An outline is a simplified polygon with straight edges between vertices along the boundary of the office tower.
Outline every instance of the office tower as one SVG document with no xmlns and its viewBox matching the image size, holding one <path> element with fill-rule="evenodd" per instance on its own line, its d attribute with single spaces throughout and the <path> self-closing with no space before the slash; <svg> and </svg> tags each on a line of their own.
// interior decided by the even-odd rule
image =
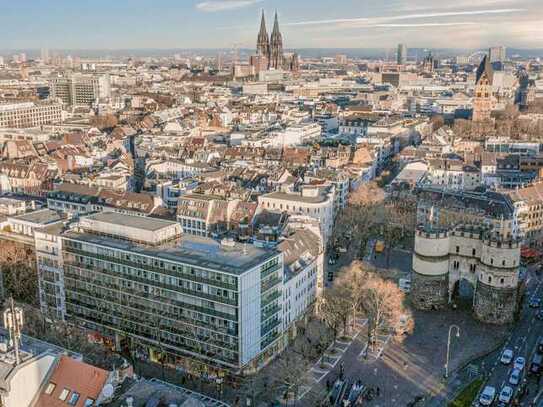
<svg viewBox="0 0 543 407">
<path fill-rule="evenodd" d="M 166 354 L 171 362 L 182 366 L 197 361 L 218 370 L 240 372 L 245 369 L 257 369 L 283 349 L 282 309 L 283 255 L 280 251 L 236 243 L 231 240 L 216 241 L 208 238 L 181 235 L 181 225 L 176 222 L 109 212 L 103 212 L 82 218 L 72 227 L 61 226 L 45 228 L 35 235 L 39 276 L 40 303 L 43 313 L 57 319 L 64 319 L 95 332 L 117 347 L 142 352 L 149 355 Z"/>
<path fill-rule="evenodd" d="M 47 64 L 49 61 L 49 50 L 46 48 L 42 48 L 41 51 L 41 59 L 42 63 L 43 63 Z"/>
<path fill-rule="evenodd" d="M 506 47 L 504 46 L 500 46 L 496 47 L 491 47 L 489 50 L 489 61 L 490 63 L 499 62 L 504 62 L 506 59 Z"/>
<path fill-rule="evenodd" d="M 111 97 L 111 88 L 109 75 L 73 75 L 71 76 L 55 78 L 50 83 L 52 98 L 60 98 L 64 104 L 72 106 L 88 106 L 92 105 L 100 98 L 107 98 Z"/>
<path fill-rule="evenodd" d="M 397 54 L 397 64 L 399 65 L 403 65 L 406 63 L 407 59 L 407 48 L 405 44 L 400 44 L 398 45 Z"/>
</svg>

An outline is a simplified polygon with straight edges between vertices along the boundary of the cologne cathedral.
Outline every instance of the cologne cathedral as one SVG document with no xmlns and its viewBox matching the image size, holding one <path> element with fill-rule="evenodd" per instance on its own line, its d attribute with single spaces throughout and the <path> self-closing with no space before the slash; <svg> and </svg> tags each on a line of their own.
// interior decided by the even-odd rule
<svg viewBox="0 0 543 407">
<path fill-rule="evenodd" d="M 298 54 L 284 54 L 283 49 L 283 39 L 280 31 L 277 12 L 275 13 L 274 24 L 271 36 L 268 36 L 264 12 L 262 12 L 260 28 L 257 40 L 257 54 L 251 57 L 251 64 L 255 67 L 257 72 L 270 69 L 281 70 L 298 71 Z"/>
</svg>

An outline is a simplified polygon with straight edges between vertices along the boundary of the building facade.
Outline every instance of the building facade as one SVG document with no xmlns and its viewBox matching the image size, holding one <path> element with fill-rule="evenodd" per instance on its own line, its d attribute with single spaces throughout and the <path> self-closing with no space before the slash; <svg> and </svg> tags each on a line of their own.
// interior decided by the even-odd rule
<svg viewBox="0 0 543 407">
<path fill-rule="evenodd" d="M 275 250 L 245 246 L 229 241 L 217 242 L 210 239 L 181 236 L 181 226 L 175 222 L 110 213 L 100 213 L 82 218 L 71 226 L 45 228 L 35 234 L 41 307 L 45 315 L 67 320 L 103 336 L 105 342 L 120 350 L 128 350 L 155 360 L 166 357 L 168 361 L 188 368 L 194 360 L 218 370 L 225 370 L 239 373 L 258 369 L 283 348 L 282 335 L 282 305 L 283 255 Z"/>
<path fill-rule="evenodd" d="M 97 76 L 93 75 L 73 75 L 71 76 L 55 78 L 50 83 L 51 93 L 51 97 L 60 99 L 63 104 L 70 106 L 90 106 L 96 103 L 97 99 L 111 97 L 111 90 L 110 79 L 108 75 Z"/>
<path fill-rule="evenodd" d="M 0 105 L 0 128 L 25 128 L 36 127 L 44 125 L 61 123 L 62 117 L 62 109 L 60 103 L 43 103 L 25 102 L 20 103 Z"/>
</svg>

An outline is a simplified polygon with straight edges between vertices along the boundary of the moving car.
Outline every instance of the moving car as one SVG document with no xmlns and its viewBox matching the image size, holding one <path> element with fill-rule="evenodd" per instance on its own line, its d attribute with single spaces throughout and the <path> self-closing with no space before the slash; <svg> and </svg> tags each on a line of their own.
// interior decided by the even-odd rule
<svg viewBox="0 0 543 407">
<path fill-rule="evenodd" d="M 493 402 L 496 396 L 496 390 L 494 387 L 490 386 L 486 386 L 481 394 L 480 398 L 479 399 L 479 403 L 484 406 L 490 406 Z"/>
<path fill-rule="evenodd" d="M 513 351 L 510 349 L 505 349 L 502 354 L 500 360 L 501 363 L 507 365 L 512 362 L 513 356 Z"/>
<path fill-rule="evenodd" d="M 521 371 L 524 369 L 526 362 L 525 358 L 520 356 L 515 359 L 513 367 L 515 369 L 517 369 Z"/>
<path fill-rule="evenodd" d="M 513 369 L 509 378 L 509 383 L 513 385 L 518 385 L 520 381 L 521 377 L 521 371 L 518 369 Z"/>
<path fill-rule="evenodd" d="M 504 386 L 501 391 L 499 397 L 499 401 L 502 403 L 508 404 L 511 400 L 513 393 L 513 389 L 509 386 Z"/>
</svg>

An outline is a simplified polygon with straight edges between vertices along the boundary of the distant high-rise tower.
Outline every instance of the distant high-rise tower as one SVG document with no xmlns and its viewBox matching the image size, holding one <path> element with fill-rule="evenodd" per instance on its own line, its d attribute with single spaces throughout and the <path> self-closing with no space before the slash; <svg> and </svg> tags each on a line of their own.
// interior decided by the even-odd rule
<svg viewBox="0 0 543 407">
<path fill-rule="evenodd" d="M 283 45 L 282 36 L 279 27 L 277 11 L 275 14 L 274 25 L 270 40 L 270 68 L 277 69 L 282 69 L 283 65 Z"/>
<path fill-rule="evenodd" d="M 398 45 L 397 54 L 397 64 L 399 65 L 403 65 L 406 63 L 407 59 L 407 48 L 405 44 L 400 44 Z"/>
<path fill-rule="evenodd" d="M 500 62 L 504 62 L 506 59 L 506 47 L 504 46 L 500 46 L 496 47 L 491 47 L 489 50 L 489 62 L 491 63 Z"/>
<path fill-rule="evenodd" d="M 472 120 L 477 122 L 490 120 L 493 106 L 492 96 L 493 98 L 492 85 L 494 72 L 489 57 L 485 55 L 478 69 L 476 75 L 475 94 L 473 104 L 473 111 Z"/>
</svg>

